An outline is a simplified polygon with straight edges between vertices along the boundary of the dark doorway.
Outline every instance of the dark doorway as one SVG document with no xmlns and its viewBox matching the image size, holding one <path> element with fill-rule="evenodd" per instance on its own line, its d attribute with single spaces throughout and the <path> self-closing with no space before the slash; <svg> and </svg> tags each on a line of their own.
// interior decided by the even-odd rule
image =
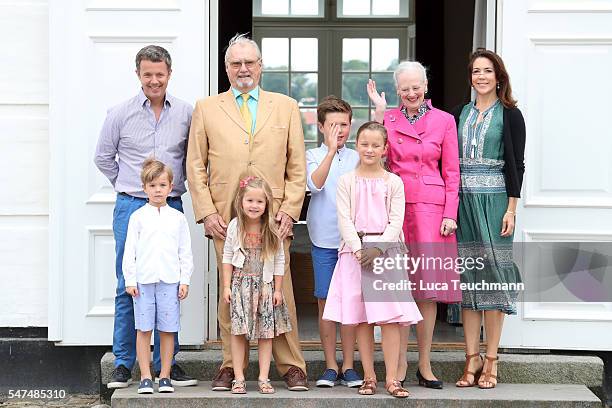
<svg viewBox="0 0 612 408">
<path fill-rule="evenodd" d="M 470 90 L 467 79 L 467 67 L 468 59 L 472 49 L 475 1 L 471 0 L 456 1 L 456 0 L 429 1 L 417 0 L 415 4 L 416 26 L 416 60 L 425 65 L 429 73 L 429 96 L 436 107 L 448 111 L 454 107 L 468 100 Z"/>
<path fill-rule="evenodd" d="M 229 1 L 220 1 L 218 7 L 219 7 L 218 22 L 218 48 L 219 52 L 218 61 L 218 91 L 222 92 L 230 88 L 230 84 L 226 75 L 224 58 L 226 47 L 232 37 L 238 33 L 249 33 L 252 37 L 252 15 L 253 13 L 252 2 L 248 1 L 243 1 L 237 6 L 237 2 Z M 214 93 L 213 89 L 210 93 Z"/>
</svg>

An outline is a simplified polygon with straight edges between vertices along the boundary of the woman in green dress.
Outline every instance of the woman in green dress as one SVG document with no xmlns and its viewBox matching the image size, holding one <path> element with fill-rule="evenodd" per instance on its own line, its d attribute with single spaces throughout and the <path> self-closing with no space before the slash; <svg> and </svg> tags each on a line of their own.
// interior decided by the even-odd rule
<svg viewBox="0 0 612 408">
<path fill-rule="evenodd" d="M 505 314 L 516 314 L 516 300 L 519 293 L 510 285 L 521 282 L 521 277 L 512 257 L 512 247 L 517 203 L 519 199 L 524 169 L 525 125 L 522 115 L 513 98 L 508 74 L 500 57 L 493 52 L 479 49 L 471 57 L 468 68 L 471 85 L 475 91 L 477 99 L 455 110 L 458 131 L 461 178 L 459 200 L 457 239 L 460 258 L 483 258 L 482 268 L 476 267 L 463 273 L 460 280 L 467 288 L 462 291 L 462 318 L 465 336 L 466 358 L 464 373 L 456 385 L 462 387 L 478 386 L 487 389 L 494 388 L 497 383 L 497 354 Z M 487 342 L 484 362 L 479 351 L 480 331 L 483 315 Z M 500 284 L 504 289 L 485 287 L 482 282 Z"/>
</svg>

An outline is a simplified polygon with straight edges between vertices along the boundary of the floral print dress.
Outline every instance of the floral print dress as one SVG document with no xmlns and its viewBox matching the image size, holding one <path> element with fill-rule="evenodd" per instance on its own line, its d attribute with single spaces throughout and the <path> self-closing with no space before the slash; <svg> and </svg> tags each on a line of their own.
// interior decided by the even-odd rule
<svg viewBox="0 0 612 408">
<path fill-rule="evenodd" d="M 263 280 L 262 239 L 261 234 L 255 233 L 247 233 L 245 245 L 245 260 L 242 268 L 234 267 L 232 274 L 231 289 L 231 335 L 245 335 L 248 340 L 272 338 L 292 330 L 288 310 L 283 297 L 283 304 L 277 306 L 273 306 L 274 281 L 266 284 Z"/>
</svg>

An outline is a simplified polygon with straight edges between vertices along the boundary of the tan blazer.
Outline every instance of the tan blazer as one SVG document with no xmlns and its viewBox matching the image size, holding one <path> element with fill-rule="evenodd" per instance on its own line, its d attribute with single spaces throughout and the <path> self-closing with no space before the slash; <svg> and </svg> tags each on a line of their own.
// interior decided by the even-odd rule
<svg viewBox="0 0 612 408">
<path fill-rule="evenodd" d="M 299 217 L 305 192 L 306 177 L 304 140 L 300 114 L 296 101 L 284 95 L 260 89 L 255 129 L 251 143 L 237 104 L 231 90 L 197 101 L 193 114 L 189 137 L 186 165 L 187 178 L 196 220 L 199 224 L 209 214 L 219 213 L 227 224 L 230 220 L 232 202 L 239 183 L 240 176 L 245 173 L 261 177 L 267 181 L 272 190 L 274 201 L 274 215 L 279 210 L 285 212 L 296 221 Z"/>
</svg>

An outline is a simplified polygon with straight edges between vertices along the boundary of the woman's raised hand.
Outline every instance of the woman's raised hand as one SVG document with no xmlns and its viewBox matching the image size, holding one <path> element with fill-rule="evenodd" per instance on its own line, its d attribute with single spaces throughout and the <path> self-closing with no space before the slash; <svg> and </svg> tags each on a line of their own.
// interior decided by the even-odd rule
<svg viewBox="0 0 612 408">
<path fill-rule="evenodd" d="M 369 79 L 367 85 L 367 92 L 370 99 L 375 107 L 375 113 L 372 119 L 382 124 L 384 120 L 384 113 L 387 107 L 387 104 L 384 91 L 379 94 L 376 88 L 376 84 L 374 80 Z"/>
<path fill-rule="evenodd" d="M 387 104 L 384 91 L 379 94 L 376 88 L 376 84 L 374 80 L 369 79 L 367 85 L 367 92 L 369 97 L 376 109 L 376 110 L 380 110 L 385 111 Z"/>
</svg>

